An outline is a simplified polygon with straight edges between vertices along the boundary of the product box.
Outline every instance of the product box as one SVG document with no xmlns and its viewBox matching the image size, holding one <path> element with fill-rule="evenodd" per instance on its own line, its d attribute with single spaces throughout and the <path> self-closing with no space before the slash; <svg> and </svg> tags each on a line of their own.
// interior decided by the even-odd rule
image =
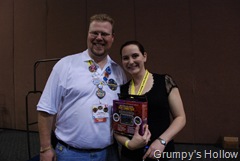
<svg viewBox="0 0 240 161">
<path fill-rule="evenodd" d="M 145 96 L 132 95 L 128 95 L 122 96 L 124 95 L 119 95 L 119 99 L 117 100 L 113 100 L 113 128 L 114 132 L 118 133 L 119 134 L 128 136 L 132 136 L 134 135 L 135 127 L 140 124 L 139 134 L 142 135 L 144 134 L 144 130 L 143 125 L 147 123 L 148 107 L 148 105 L 147 100 Z"/>
<path fill-rule="evenodd" d="M 239 141 L 238 137 L 224 137 L 223 140 L 223 148 L 226 149 L 239 149 Z"/>
</svg>

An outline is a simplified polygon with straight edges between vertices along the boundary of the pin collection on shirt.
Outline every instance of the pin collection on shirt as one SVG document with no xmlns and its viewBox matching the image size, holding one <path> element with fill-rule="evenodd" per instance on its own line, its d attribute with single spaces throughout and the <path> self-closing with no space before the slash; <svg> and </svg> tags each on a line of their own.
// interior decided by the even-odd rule
<svg viewBox="0 0 240 161">
<path fill-rule="evenodd" d="M 109 66 L 105 69 L 103 78 L 99 73 L 96 72 L 98 68 L 95 63 L 91 60 L 88 61 L 87 61 L 89 68 L 89 70 L 92 74 L 93 79 L 92 81 L 95 86 L 96 84 L 97 89 L 96 94 L 96 96 L 100 99 L 104 98 L 106 94 L 106 91 L 103 90 L 103 88 L 106 84 L 111 90 L 115 91 L 116 90 L 118 86 L 116 81 L 115 80 L 110 78 L 109 80 L 109 76 L 111 75 L 111 68 Z"/>
</svg>

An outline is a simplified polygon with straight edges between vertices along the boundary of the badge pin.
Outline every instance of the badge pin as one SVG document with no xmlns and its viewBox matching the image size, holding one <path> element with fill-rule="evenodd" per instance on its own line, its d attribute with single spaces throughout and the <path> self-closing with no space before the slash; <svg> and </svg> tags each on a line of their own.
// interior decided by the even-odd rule
<svg viewBox="0 0 240 161">
<path fill-rule="evenodd" d="M 103 84 L 101 83 L 100 83 L 96 86 L 100 89 L 104 88 L 103 87 Z"/>
<path fill-rule="evenodd" d="M 106 74 L 107 72 L 110 76 L 111 72 L 111 68 L 109 67 L 107 67 L 105 71 L 106 71 Z"/>
<path fill-rule="evenodd" d="M 117 82 L 113 79 L 109 79 L 108 81 L 108 85 L 111 90 L 115 91 L 117 88 L 118 87 Z"/>
<path fill-rule="evenodd" d="M 104 90 L 100 89 L 99 88 L 96 92 L 97 97 L 100 99 L 101 99 L 105 96 L 106 92 Z"/>
<path fill-rule="evenodd" d="M 97 68 L 94 64 L 93 64 L 89 66 L 89 71 L 92 72 L 96 72 Z"/>
<path fill-rule="evenodd" d="M 107 77 L 103 77 L 103 79 L 105 82 L 109 79 Z"/>
<path fill-rule="evenodd" d="M 105 71 L 104 77 L 108 78 L 109 76 L 110 75 L 106 72 Z"/>
<path fill-rule="evenodd" d="M 95 85 L 99 85 L 100 84 L 100 80 L 97 78 L 93 78 L 93 84 Z"/>
</svg>

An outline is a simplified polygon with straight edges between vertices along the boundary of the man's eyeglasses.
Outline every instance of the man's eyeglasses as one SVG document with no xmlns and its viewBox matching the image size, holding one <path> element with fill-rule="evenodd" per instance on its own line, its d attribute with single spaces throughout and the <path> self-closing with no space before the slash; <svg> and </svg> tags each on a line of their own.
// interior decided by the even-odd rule
<svg viewBox="0 0 240 161">
<path fill-rule="evenodd" d="M 94 32 L 89 32 L 90 35 L 95 38 L 98 37 L 99 33 L 101 37 L 104 38 L 105 38 L 111 35 L 111 34 L 104 32 L 100 32 L 92 31 Z"/>
</svg>

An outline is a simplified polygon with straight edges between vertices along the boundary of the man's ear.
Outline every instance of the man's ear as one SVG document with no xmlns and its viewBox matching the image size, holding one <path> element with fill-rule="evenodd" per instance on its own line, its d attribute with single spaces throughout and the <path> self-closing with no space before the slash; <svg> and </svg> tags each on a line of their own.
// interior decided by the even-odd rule
<svg viewBox="0 0 240 161">
<path fill-rule="evenodd" d="M 114 41 L 115 37 L 115 33 L 112 33 L 112 41 Z"/>
</svg>

